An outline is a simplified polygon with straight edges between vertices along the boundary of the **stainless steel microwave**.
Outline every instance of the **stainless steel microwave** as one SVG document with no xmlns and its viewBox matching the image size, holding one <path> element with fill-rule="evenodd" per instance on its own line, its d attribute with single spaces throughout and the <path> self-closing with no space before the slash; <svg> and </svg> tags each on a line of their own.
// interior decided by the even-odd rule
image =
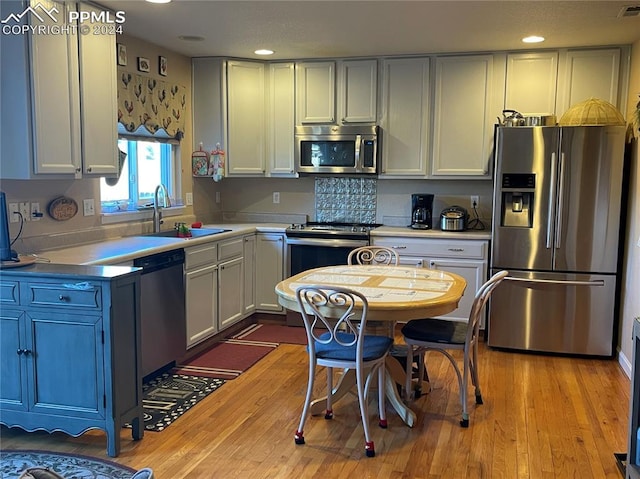
<svg viewBox="0 0 640 479">
<path fill-rule="evenodd" d="M 317 126 L 299 126 L 295 128 L 295 154 L 296 172 L 302 175 L 309 174 L 378 174 L 378 157 L 380 134 L 380 128 L 374 125 L 362 126 L 341 126 L 319 125 Z"/>
</svg>

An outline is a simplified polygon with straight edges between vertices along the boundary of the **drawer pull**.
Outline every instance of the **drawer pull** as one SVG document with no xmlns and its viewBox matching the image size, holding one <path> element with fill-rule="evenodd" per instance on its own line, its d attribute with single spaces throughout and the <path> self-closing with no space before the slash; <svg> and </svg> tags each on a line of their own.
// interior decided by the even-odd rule
<svg viewBox="0 0 640 479">
<path fill-rule="evenodd" d="M 405 249 L 408 247 L 406 246 L 392 246 L 392 249 Z"/>
<path fill-rule="evenodd" d="M 464 252 L 464 248 L 448 248 L 448 251 L 457 252 Z"/>
<path fill-rule="evenodd" d="M 68 297 L 61 294 L 60 294 L 58 298 L 60 302 L 61 301 L 68 301 L 69 299 Z"/>
</svg>

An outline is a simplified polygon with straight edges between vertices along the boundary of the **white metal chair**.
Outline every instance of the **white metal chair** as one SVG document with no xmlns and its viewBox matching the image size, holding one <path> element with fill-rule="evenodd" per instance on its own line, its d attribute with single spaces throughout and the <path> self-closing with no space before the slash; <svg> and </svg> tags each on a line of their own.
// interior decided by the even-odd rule
<svg viewBox="0 0 640 479">
<path fill-rule="evenodd" d="M 351 265 L 355 264 L 366 265 L 398 265 L 399 261 L 397 253 L 392 249 L 386 247 L 372 246 L 364 246 L 355 249 L 350 252 L 347 259 L 347 263 Z"/>
<path fill-rule="evenodd" d="M 424 377 L 424 353 L 429 350 L 437 351 L 446 356 L 453 366 L 457 375 L 462 409 L 462 419 L 460 423 L 462 427 L 469 427 L 469 417 L 467 405 L 467 385 L 470 372 L 473 386 L 475 387 L 476 404 L 483 404 L 478 377 L 478 339 L 480 322 L 483 309 L 492 292 L 509 273 L 506 271 L 499 271 L 480 287 L 475 296 L 470 313 L 468 322 L 433 318 L 412 320 L 402 327 L 402 333 L 411 355 L 418 353 L 418 377 Z M 412 364 L 408 360 L 406 366 L 405 390 L 409 399 L 411 398 Z M 464 350 L 463 369 L 462 375 L 456 360 L 447 350 Z"/>
<path fill-rule="evenodd" d="M 367 399 L 370 383 L 376 372 L 378 381 L 379 427 L 387 428 L 385 408 L 385 359 L 394 341 L 390 337 L 365 334 L 368 308 L 368 302 L 363 295 L 350 289 L 318 285 L 300 286 L 296 291 L 297 300 L 307 333 L 309 361 L 309 376 L 307 392 L 299 425 L 295 435 L 295 444 L 305 444 L 303 430 L 311 402 L 317 365 L 327 367 L 327 395 L 325 419 L 333 419 L 332 399 L 333 381 L 333 368 L 355 369 L 358 398 L 365 439 L 365 452 L 368 457 L 375 457 L 375 448 L 369 432 Z"/>
</svg>

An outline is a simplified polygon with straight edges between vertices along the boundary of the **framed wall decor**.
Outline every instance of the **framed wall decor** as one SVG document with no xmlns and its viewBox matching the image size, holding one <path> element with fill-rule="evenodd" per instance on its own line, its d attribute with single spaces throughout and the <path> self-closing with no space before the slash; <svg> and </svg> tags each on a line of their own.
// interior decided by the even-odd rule
<svg viewBox="0 0 640 479">
<path fill-rule="evenodd" d="M 162 76 L 167 76 L 167 58 L 163 56 L 159 56 L 159 74 Z"/>
<path fill-rule="evenodd" d="M 127 64 L 127 53 L 126 46 L 123 44 L 118 43 L 117 46 L 117 65 L 122 66 L 126 66 Z"/>
<path fill-rule="evenodd" d="M 142 57 L 138 57 L 138 70 L 141 72 L 149 72 L 150 70 L 150 63 L 148 58 Z"/>
</svg>

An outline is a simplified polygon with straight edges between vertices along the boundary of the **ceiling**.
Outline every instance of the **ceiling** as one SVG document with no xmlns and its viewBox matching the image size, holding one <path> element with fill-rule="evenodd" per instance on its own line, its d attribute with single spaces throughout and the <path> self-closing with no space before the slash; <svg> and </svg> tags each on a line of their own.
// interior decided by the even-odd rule
<svg viewBox="0 0 640 479">
<path fill-rule="evenodd" d="M 341 1 L 319 0 L 285 1 L 216 1 L 173 0 L 170 4 L 153 4 L 138 0 L 96 0 L 105 7 L 126 12 L 124 32 L 187 56 L 227 56 L 245 58 L 259 58 L 252 52 L 261 47 L 276 51 L 269 59 L 292 59 L 512 50 L 622 44 L 629 44 L 640 39 L 640 16 L 618 17 L 623 7 L 640 5 L 640 1 L 508 1 L 457 1 Z M 532 34 L 544 36 L 547 41 L 532 46 L 521 43 L 521 37 Z M 203 41 L 185 41 L 179 36 L 201 36 Z"/>
</svg>

